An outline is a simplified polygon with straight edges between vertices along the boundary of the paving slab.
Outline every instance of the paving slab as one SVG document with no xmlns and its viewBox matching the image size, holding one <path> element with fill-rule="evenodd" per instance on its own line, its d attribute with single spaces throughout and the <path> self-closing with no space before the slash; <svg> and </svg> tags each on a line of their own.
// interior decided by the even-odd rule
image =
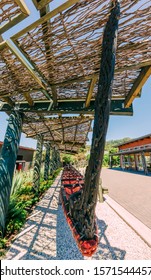
<svg viewBox="0 0 151 280">
<path fill-rule="evenodd" d="M 102 179 L 102 183 L 105 188 L 107 187 L 109 191 L 109 196 L 118 203 L 135 217 L 139 220 L 149 228 L 151 229 L 151 176 L 147 176 L 142 174 L 118 170 L 103 168 L 101 174 Z"/>
</svg>

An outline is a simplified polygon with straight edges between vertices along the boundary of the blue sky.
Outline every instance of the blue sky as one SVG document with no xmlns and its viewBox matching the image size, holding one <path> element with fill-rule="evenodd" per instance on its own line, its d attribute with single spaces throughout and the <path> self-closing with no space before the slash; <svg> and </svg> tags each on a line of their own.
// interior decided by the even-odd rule
<svg viewBox="0 0 151 280">
<path fill-rule="evenodd" d="M 150 123 L 151 117 L 151 78 L 149 78 L 143 88 L 141 98 L 135 99 L 133 103 L 134 115 L 132 116 L 111 116 L 110 119 L 108 131 L 107 136 L 107 140 L 116 139 L 120 139 L 125 137 L 129 137 L 134 138 L 147 134 L 151 133 L 151 127 Z M 15 27 L 11 29 L 3 35 L 4 39 L 8 38 L 20 30 L 34 21 L 38 18 L 38 13 L 32 4 L 31 0 L 25 0 L 26 3 L 31 12 L 32 16 L 26 19 Z M 3 141 L 7 125 L 8 116 L 4 113 L 0 112 L 0 141 Z M 26 138 L 24 134 L 22 134 L 20 145 L 36 148 L 36 140 Z M 52 3 L 52 10 L 57 6 L 66 1 L 57 0 L 53 2 L 55 2 L 55 7 Z M 91 140 L 91 133 L 88 138 Z"/>
</svg>

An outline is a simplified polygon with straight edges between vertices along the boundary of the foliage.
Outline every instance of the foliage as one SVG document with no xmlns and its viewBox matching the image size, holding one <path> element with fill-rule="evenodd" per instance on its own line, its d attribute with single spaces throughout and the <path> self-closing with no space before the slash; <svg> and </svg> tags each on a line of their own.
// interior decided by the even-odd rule
<svg viewBox="0 0 151 280">
<path fill-rule="evenodd" d="M 0 238 L 0 256 L 3 256 L 5 247 L 7 247 L 8 240 L 11 238 L 12 234 L 16 234 L 24 224 L 28 215 L 32 211 L 32 207 L 37 203 L 46 190 L 49 189 L 52 184 L 54 180 L 61 170 L 61 168 L 54 171 L 52 176 L 49 177 L 48 181 L 41 180 L 40 189 L 39 187 L 39 192 L 35 193 L 32 186 L 32 176 L 33 172 L 32 171 L 28 172 L 21 172 L 19 173 L 14 175 L 13 189 L 11 193 L 9 204 L 9 206 L 6 219 L 6 223 L 5 238 Z"/>
<path fill-rule="evenodd" d="M 74 157 L 72 155 L 68 154 L 63 154 L 62 159 L 63 162 L 67 164 L 73 164 L 74 162 Z"/>
<path fill-rule="evenodd" d="M 34 171 L 30 170 L 26 172 L 17 172 L 14 174 L 13 181 L 12 185 L 11 194 L 12 195 L 21 189 L 23 185 L 27 185 L 30 184 L 31 180 L 32 181 L 33 172 Z"/>
<path fill-rule="evenodd" d="M 110 150 L 115 148 L 115 146 L 117 146 L 130 140 L 132 139 L 128 137 L 124 137 L 126 138 L 113 140 L 106 141 L 105 150 L 106 151 L 110 151 Z"/>
</svg>

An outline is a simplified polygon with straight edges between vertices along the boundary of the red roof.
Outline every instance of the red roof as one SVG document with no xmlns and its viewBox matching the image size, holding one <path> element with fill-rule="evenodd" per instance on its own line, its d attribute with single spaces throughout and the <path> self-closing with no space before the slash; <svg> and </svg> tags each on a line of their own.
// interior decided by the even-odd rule
<svg viewBox="0 0 151 280">
<path fill-rule="evenodd" d="M 151 134 L 149 134 L 136 138 L 132 139 L 123 143 L 113 146 L 115 147 L 119 147 L 124 145 L 127 144 L 139 141 L 140 140 L 142 140 L 146 138 L 151 138 Z"/>
<path fill-rule="evenodd" d="M 21 146 L 19 146 L 19 149 L 31 151 L 35 151 L 35 149 L 27 147 Z M 0 147 L 4 144 L 2 143 L 4 142 L 0 141 Z"/>
</svg>

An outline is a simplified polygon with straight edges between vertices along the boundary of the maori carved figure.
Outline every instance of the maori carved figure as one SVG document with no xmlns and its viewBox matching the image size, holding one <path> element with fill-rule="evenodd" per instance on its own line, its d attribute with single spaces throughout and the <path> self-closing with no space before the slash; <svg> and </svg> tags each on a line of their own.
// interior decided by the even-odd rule
<svg viewBox="0 0 151 280">
<path fill-rule="evenodd" d="M 1 153 L 0 160 L 0 235 L 4 235 L 5 225 L 5 220 L 8 208 L 11 190 L 12 184 L 13 175 L 18 151 L 21 134 L 22 125 L 23 121 L 23 114 L 17 111 L 13 111 L 10 116 L 6 133 Z"/>
<path fill-rule="evenodd" d="M 114 76 L 115 59 L 117 40 L 118 23 L 120 14 L 120 8 L 119 1 L 113 0 L 111 7 L 111 13 L 110 15 L 104 31 L 102 50 L 101 61 L 100 74 L 99 78 L 98 91 L 96 96 L 95 105 L 95 113 L 93 133 L 92 143 L 89 162 L 86 170 L 85 177 L 85 186 L 83 191 L 71 196 L 69 206 L 72 218 L 76 226 L 77 231 L 87 239 L 93 238 L 95 233 L 95 208 L 96 204 L 99 185 L 99 181 L 103 158 L 105 142 L 109 118 L 110 107 L 112 92 L 112 84 Z"/>
<path fill-rule="evenodd" d="M 59 160 L 59 151 L 55 148 L 53 148 L 52 153 L 52 158 L 53 166 L 53 170 L 55 170 L 59 168 L 59 163 L 60 165 Z"/>
<path fill-rule="evenodd" d="M 50 159 L 50 151 L 51 145 L 50 147 L 50 143 L 49 141 L 46 145 L 46 154 L 45 161 L 44 176 L 44 180 L 48 180 L 49 175 L 49 171 Z"/>
<path fill-rule="evenodd" d="M 42 153 L 43 143 L 43 139 L 41 135 L 39 135 L 37 139 L 37 144 L 36 153 L 34 166 L 33 179 L 33 189 L 36 191 L 34 192 L 38 192 L 40 181 L 40 171 L 41 167 Z"/>
</svg>

